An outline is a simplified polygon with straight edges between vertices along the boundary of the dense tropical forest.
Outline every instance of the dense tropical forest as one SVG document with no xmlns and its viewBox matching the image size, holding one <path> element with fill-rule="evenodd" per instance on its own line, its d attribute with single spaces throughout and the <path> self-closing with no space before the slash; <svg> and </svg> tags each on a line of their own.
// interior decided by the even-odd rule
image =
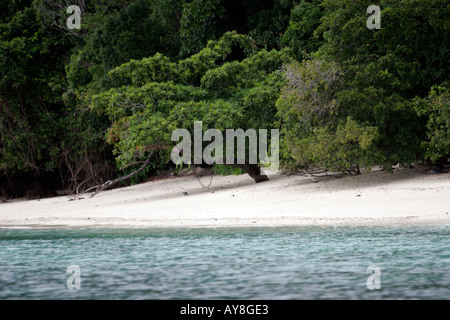
<svg viewBox="0 0 450 320">
<path fill-rule="evenodd" d="M 170 158 L 172 146 L 171 135 L 176 128 L 192 129 L 195 120 L 201 120 L 204 128 L 280 129 L 280 159 L 282 167 L 290 170 L 320 168 L 336 171 L 359 173 L 377 164 L 389 171 L 394 165 L 409 166 L 416 163 L 439 166 L 448 162 L 450 155 L 450 2 L 442 0 L 168 0 L 0 0 L 0 197 L 51 196 L 58 189 L 81 192 L 112 179 L 132 173 L 145 163 L 146 167 L 126 183 L 138 183 L 167 169 L 176 169 Z M 369 5 L 378 5 L 381 9 L 380 28 L 368 28 Z M 81 28 L 68 28 L 67 22 L 72 16 L 66 10 L 72 4 L 81 9 Z M 218 164 L 213 170 L 221 174 L 234 173 L 243 169 Z"/>
</svg>

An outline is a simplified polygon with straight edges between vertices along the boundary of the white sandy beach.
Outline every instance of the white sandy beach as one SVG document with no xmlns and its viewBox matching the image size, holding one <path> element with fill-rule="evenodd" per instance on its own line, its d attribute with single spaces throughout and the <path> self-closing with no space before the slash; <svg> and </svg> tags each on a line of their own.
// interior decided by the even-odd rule
<svg viewBox="0 0 450 320">
<path fill-rule="evenodd" d="M 211 187 L 207 188 L 202 187 L 194 176 L 171 178 L 103 192 L 92 198 L 86 196 L 82 199 L 70 201 L 70 197 L 61 197 L 27 201 L 14 201 L 0 204 L 0 227 L 211 227 L 264 226 L 331 225 L 438 225 L 450 224 L 450 173 L 428 175 L 425 168 L 417 168 L 397 171 L 392 174 L 384 172 L 374 172 L 357 176 L 350 176 L 339 178 L 324 176 L 317 178 L 317 184 L 307 177 L 295 175 L 268 174 L 270 181 L 257 184 L 247 175 L 235 176 L 214 176 Z M 209 177 L 203 177 L 204 184 L 209 183 Z"/>
</svg>

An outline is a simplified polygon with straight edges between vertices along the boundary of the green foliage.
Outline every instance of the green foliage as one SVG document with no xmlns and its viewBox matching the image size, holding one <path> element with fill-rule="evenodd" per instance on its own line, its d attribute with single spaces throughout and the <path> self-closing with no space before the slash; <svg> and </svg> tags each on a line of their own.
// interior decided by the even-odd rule
<svg viewBox="0 0 450 320">
<path fill-rule="evenodd" d="M 184 3 L 183 8 L 182 17 L 180 21 L 180 36 L 183 44 L 180 50 L 180 55 L 185 56 L 197 52 L 203 48 L 207 41 L 216 37 L 216 30 L 215 25 L 218 19 L 224 18 L 224 8 L 220 6 L 221 0 L 212 0 L 208 1 L 194 0 L 193 1 Z"/>
<path fill-rule="evenodd" d="M 159 40 L 165 31 L 157 24 L 153 15 L 153 9 L 151 3 L 145 0 L 140 0 L 133 3 L 125 9 L 120 11 L 117 15 L 109 17 L 101 27 L 97 29 L 94 36 L 89 43 L 91 51 L 93 55 L 93 63 L 103 64 L 105 72 L 119 65 L 132 59 L 138 59 L 152 55 L 162 49 L 168 49 L 163 47 Z"/>
<path fill-rule="evenodd" d="M 342 170 L 354 165 L 367 166 L 376 163 L 388 168 L 398 163 L 405 165 L 417 160 L 449 161 L 449 118 L 450 28 L 450 6 L 447 0 L 383 0 L 378 4 L 381 8 L 381 30 L 371 30 L 366 27 L 366 8 L 374 3 L 368 0 L 226 0 L 76 0 L 71 3 L 82 7 L 82 30 L 66 29 L 66 2 L 58 0 L 0 0 L 0 175 L 26 174 L 33 176 L 53 172 L 70 188 L 87 187 L 117 174 L 113 155 L 126 172 L 132 170 L 134 161 L 144 160 L 149 149 L 157 149 L 157 160 L 135 182 L 169 164 L 170 134 L 176 128 L 192 128 L 194 120 L 202 120 L 205 128 L 281 128 L 282 154 L 285 164 L 294 167 L 322 166 Z"/>
<path fill-rule="evenodd" d="M 345 115 L 346 111 L 341 109 L 337 99 L 343 84 L 343 72 L 336 63 L 319 60 L 305 60 L 300 64 L 295 62 L 285 67 L 285 74 L 287 81 L 277 102 L 278 114 L 282 122 L 282 127 L 285 164 L 292 164 L 291 157 L 295 160 L 294 165 L 305 168 L 314 167 L 324 167 L 328 169 L 343 171 L 354 165 L 364 166 L 368 168 L 383 159 L 380 152 L 376 149 L 375 144 L 379 136 L 377 128 L 372 126 L 363 125 Z"/>
<path fill-rule="evenodd" d="M 73 43 L 71 39 L 39 24 L 36 11 L 33 7 L 23 4 L 15 6 L 10 5 L 10 17 L 0 24 L 0 151 L 0 172 L 5 173 L 11 173 L 17 170 L 22 171 L 37 171 L 57 168 L 58 158 L 58 136 L 62 130 L 58 120 L 61 115 L 61 96 L 64 80 L 63 69 L 64 56 Z"/>
<path fill-rule="evenodd" d="M 317 0 L 309 1 L 303 0 L 295 6 L 291 12 L 289 23 L 289 26 L 283 36 L 281 42 L 282 46 L 290 47 L 294 52 L 296 58 L 300 61 L 310 54 L 316 51 L 322 44 L 323 40 L 321 35 L 315 35 L 314 33 L 320 24 L 320 20 L 325 14 L 324 6 L 321 5 L 322 0 Z"/>
<path fill-rule="evenodd" d="M 226 165 L 215 164 L 213 168 L 214 173 L 217 174 L 225 176 L 230 175 L 239 175 L 244 174 L 244 171 L 242 169 Z"/>
<path fill-rule="evenodd" d="M 424 99 L 416 98 L 416 110 L 420 116 L 427 116 L 428 120 L 427 127 L 427 140 L 422 143 L 426 151 L 426 156 L 433 160 L 442 160 L 450 161 L 450 93 L 449 88 L 450 82 L 446 82 L 439 86 L 433 86 L 431 91 L 428 97 Z"/>
<path fill-rule="evenodd" d="M 140 158 L 150 149 L 170 150 L 174 143 L 170 140 L 173 130 L 184 127 L 193 133 L 194 121 L 202 121 L 204 129 L 215 128 L 224 131 L 229 128 L 240 128 L 247 129 L 250 124 L 254 128 L 268 128 L 273 123 L 276 111 L 275 104 L 280 89 L 284 82 L 278 69 L 290 59 L 287 51 L 277 51 L 255 50 L 249 38 L 235 33 L 228 33 L 216 41 L 210 41 L 204 49 L 192 56 L 174 63 L 160 54 L 137 61 L 133 60 L 109 72 L 112 79 L 129 81 L 128 85 L 111 89 L 93 96 L 91 103 L 92 110 L 107 115 L 113 123 L 107 135 L 108 142 L 114 144 L 119 164 L 125 166 Z M 229 60 L 229 56 L 237 44 L 247 57 L 241 61 Z"/>
<path fill-rule="evenodd" d="M 292 150 L 292 156 L 303 168 L 316 167 L 322 167 L 336 171 L 345 171 L 355 165 L 365 167 L 368 171 L 374 165 L 383 161 L 382 155 L 376 150 L 374 142 L 378 139 L 379 135 L 376 127 L 360 125 L 349 116 L 345 123 L 339 124 L 335 130 L 324 127 L 318 127 L 314 129 L 312 133 L 305 138 L 288 140 L 289 149 Z"/>
<path fill-rule="evenodd" d="M 105 125 L 102 119 L 76 106 L 77 101 L 73 93 L 66 91 L 67 85 L 65 74 L 65 64 L 76 46 L 80 45 L 80 38 L 64 32 L 50 24 L 43 12 L 42 5 L 48 5 L 50 1 L 16 1 L 9 6 L 9 16 L 4 18 L 0 24 L 0 171 L 0 175 L 9 176 L 13 184 L 21 181 L 14 181 L 13 176 L 36 177 L 50 173 L 62 180 L 60 186 L 73 190 L 81 183 L 87 186 L 101 182 L 112 174 L 111 165 L 108 160 L 109 147 L 97 136 Z M 2 185 L 0 192 L 6 192 Z"/>
<path fill-rule="evenodd" d="M 293 6 L 293 2 L 286 0 L 212 0 L 206 1 L 198 0 L 184 1 L 180 22 L 180 33 L 182 44 L 180 51 L 180 57 L 186 57 L 195 53 L 202 49 L 209 40 L 216 40 L 229 31 L 236 31 L 242 34 L 248 34 L 260 48 L 264 48 L 268 50 L 280 48 L 280 44 L 281 38 L 289 22 L 290 11 Z"/>
<path fill-rule="evenodd" d="M 249 25 L 249 29 L 248 33 L 256 42 L 259 46 L 268 50 L 281 48 L 283 36 L 289 24 L 289 18 L 291 11 L 294 6 L 293 2 L 286 0 L 277 0 L 273 1 L 266 1 L 267 4 L 261 4 L 262 10 L 258 11 L 257 9 L 250 9 L 250 13 L 248 17 Z M 251 1 L 244 1 L 250 6 Z M 265 1 L 257 1 L 258 5 Z"/>
<path fill-rule="evenodd" d="M 283 89 L 278 103 L 279 115 L 284 119 L 288 121 L 295 121 L 288 123 L 294 127 L 300 128 L 297 123 L 301 123 L 301 129 L 305 132 L 318 125 L 329 124 L 334 124 L 338 113 L 337 94 L 342 88 L 342 72 L 339 66 L 333 62 L 329 63 L 325 61 L 316 59 L 317 60 L 305 60 L 300 64 L 296 62 L 289 65 L 285 66 L 285 75 L 288 81 L 286 85 Z"/>
<path fill-rule="evenodd" d="M 355 69 L 348 75 L 353 77 L 364 68 L 372 67 L 360 77 L 366 80 L 365 85 L 376 85 L 409 98 L 413 98 L 417 95 L 424 96 L 432 85 L 440 83 L 446 79 L 450 70 L 450 65 L 448 57 L 450 53 L 449 41 L 450 31 L 448 27 L 450 12 L 450 7 L 447 0 L 437 0 L 432 2 L 425 0 L 385 0 L 380 3 L 382 21 L 380 30 L 369 30 L 366 26 L 367 14 L 363 14 L 369 5 L 374 4 L 370 1 L 336 0 L 324 0 L 323 5 L 330 9 L 317 31 L 326 39 L 324 46 L 321 51 L 345 67 L 349 66 Z M 380 82 L 372 77 L 379 72 L 385 72 L 387 76 Z"/>
<path fill-rule="evenodd" d="M 131 60 L 152 56 L 159 52 L 170 57 L 178 56 L 181 39 L 179 32 L 179 16 L 182 10 L 183 1 L 171 0 L 137 0 L 123 2 L 121 10 L 115 10 L 117 4 L 111 3 L 106 4 L 101 8 L 94 6 L 95 13 L 87 13 L 83 21 L 87 21 L 91 33 L 82 47 L 72 57 L 70 62 L 66 67 L 67 75 L 71 88 L 81 94 L 81 101 L 87 93 L 85 89 L 91 92 L 98 92 L 121 84 L 113 81 L 107 74 L 111 70 L 118 66 Z M 97 26 L 97 20 L 102 21 Z M 107 13 L 108 9 L 112 12 Z"/>
<path fill-rule="evenodd" d="M 370 140 L 373 145 L 371 150 L 373 159 L 383 159 L 382 163 L 387 169 L 398 163 L 407 165 L 426 156 L 422 153 L 421 144 L 425 137 L 427 119 L 418 117 L 412 101 L 418 95 L 423 97 L 433 84 L 440 83 L 448 76 L 450 69 L 449 61 L 446 57 L 449 52 L 449 42 L 441 39 L 449 39 L 448 19 L 450 7 L 446 1 L 434 1 L 432 5 L 426 0 L 383 1 L 380 5 L 382 20 L 380 30 L 370 30 L 365 26 L 368 15 L 364 14 L 368 6 L 373 4 L 369 1 L 337 0 L 326 0 L 321 4 L 327 8 L 320 25 L 315 31 L 316 36 L 324 38 L 323 45 L 313 56 L 310 62 L 304 62 L 300 68 L 295 65 L 288 67 L 285 73 L 289 80 L 277 104 L 285 133 L 285 142 L 312 138 L 320 147 L 315 150 L 317 157 L 308 156 L 316 164 L 324 164 L 319 159 L 326 158 L 329 145 L 325 145 L 326 134 L 337 134 L 337 123 L 343 123 L 349 116 L 359 125 L 376 128 L 379 138 Z M 304 152 L 308 153 L 312 150 L 303 143 Z M 433 120 L 429 119 L 428 127 L 432 126 Z M 289 146 L 285 154 L 289 157 Z M 318 134 L 321 139 L 315 140 Z M 305 3 L 306 7 L 314 7 Z M 437 114 L 430 112 L 429 116 Z M 307 23 L 306 17 L 302 22 Z"/>
</svg>

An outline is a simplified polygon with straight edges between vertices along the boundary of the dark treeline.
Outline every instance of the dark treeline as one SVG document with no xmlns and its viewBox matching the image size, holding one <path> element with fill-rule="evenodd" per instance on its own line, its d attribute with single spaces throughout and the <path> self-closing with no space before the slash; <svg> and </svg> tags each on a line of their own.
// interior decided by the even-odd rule
<svg viewBox="0 0 450 320">
<path fill-rule="evenodd" d="M 419 162 L 438 165 L 448 163 L 450 154 L 450 3 L 445 0 L 384 0 L 380 2 L 352 0 L 155 0 L 0 0 L 0 196 L 13 197 L 52 195 L 57 189 L 67 189 L 74 194 L 136 170 L 153 150 L 151 164 L 131 181 L 136 183 L 175 165 L 170 161 L 171 133 L 178 128 L 192 129 L 195 120 L 202 120 L 204 128 L 280 129 L 280 159 L 283 167 L 290 169 L 322 168 L 357 173 L 374 165 L 381 165 L 387 170 L 398 164 L 406 166 Z M 374 4 L 381 7 L 381 29 L 367 28 L 367 7 Z M 81 29 L 68 29 L 65 24 L 71 14 L 66 12 L 67 5 L 78 5 L 81 10 Z M 218 165 L 215 172 L 230 173 L 239 169 Z"/>
</svg>

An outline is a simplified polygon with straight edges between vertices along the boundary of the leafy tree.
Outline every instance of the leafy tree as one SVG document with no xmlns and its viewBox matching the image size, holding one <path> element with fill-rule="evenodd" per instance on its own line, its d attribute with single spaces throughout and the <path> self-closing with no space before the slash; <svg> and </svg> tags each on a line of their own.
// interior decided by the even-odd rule
<svg viewBox="0 0 450 320">
<path fill-rule="evenodd" d="M 180 35 L 182 42 L 182 46 L 180 50 L 180 55 L 185 56 L 197 52 L 203 48 L 207 40 L 216 39 L 217 33 L 216 22 L 224 17 L 225 12 L 224 8 L 220 5 L 222 1 L 218 0 L 203 1 L 201 0 L 194 0 L 189 2 L 184 2 L 182 14 L 180 21 Z"/>
<path fill-rule="evenodd" d="M 426 156 L 433 161 L 440 161 L 444 163 L 450 161 L 450 94 L 449 89 L 450 82 L 448 81 L 440 85 L 433 86 L 428 97 L 424 98 L 418 98 L 415 100 L 416 104 L 416 109 L 420 117 L 425 115 L 428 119 L 427 126 L 427 140 L 423 142 L 423 146 L 426 152 Z"/>
<path fill-rule="evenodd" d="M 291 11 L 294 7 L 294 3 L 287 0 L 276 0 L 274 1 L 259 1 L 253 5 L 258 7 L 256 8 L 250 7 L 251 1 L 244 1 L 248 5 L 249 14 L 248 19 L 249 28 L 248 35 L 252 37 L 260 47 L 262 47 L 268 50 L 273 49 L 280 49 L 282 46 L 282 40 L 287 28 L 289 24 L 289 18 L 291 14 Z"/>
<path fill-rule="evenodd" d="M 214 128 L 224 132 L 229 128 L 255 129 L 271 127 L 274 123 L 275 103 L 279 91 L 283 83 L 283 79 L 278 69 L 282 64 L 290 59 L 286 51 L 257 51 L 248 37 L 234 33 L 227 33 L 217 41 L 210 41 L 204 49 L 189 58 L 173 63 L 166 57 L 160 54 L 137 61 L 133 60 L 113 70 L 109 74 L 112 79 L 127 80 L 129 84 L 121 87 L 114 88 L 92 97 L 91 108 L 97 112 L 107 114 L 113 123 L 107 134 L 107 140 L 114 145 L 117 159 L 121 166 L 127 166 L 144 157 L 147 151 L 154 149 L 160 150 L 166 162 L 170 159 L 170 146 L 174 145 L 171 139 L 172 131 L 178 128 L 186 128 L 193 133 L 194 121 L 202 121 L 204 128 Z M 229 60 L 229 56 L 238 45 L 246 57 L 241 61 Z M 243 166 L 258 182 L 259 174 L 253 174 L 257 169 Z"/>
<path fill-rule="evenodd" d="M 22 3 L 22 6 L 11 6 L 10 19 L 0 24 L 0 124 L 0 147 L 2 151 L 0 157 L 0 168 L 3 173 L 12 173 L 17 170 L 22 171 L 33 171 L 37 172 L 57 166 L 57 146 L 56 139 L 61 129 L 57 121 L 61 109 L 60 96 L 63 89 L 61 84 L 64 83 L 64 57 L 73 44 L 72 40 L 66 37 L 40 25 L 37 16 L 36 10 L 27 3 Z"/>
<path fill-rule="evenodd" d="M 352 168 L 356 174 L 360 174 L 360 166 L 365 167 L 367 171 L 378 161 L 382 160 L 382 156 L 378 153 L 373 142 L 379 138 L 377 127 L 363 126 L 348 117 L 346 122 L 340 122 L 336 129 L 332 130 L 327 127 L 322 127 L 314 128 L 312 134 L 302 139 L 288 140 L 288 144 L 294 159 L 300 164 L 302 168 L 307 168 L 320 166 L 335 171 L 340 171 L 345 172 Z"/>
<path fill-rule="evenodd" d="M 222 36 L 225 32 L 232 31 L 236 31 L 241 34 L 248 34 L 255 42 L 260 47 L 268 50 L 280 48 L 280 42 L 283 34 L 289 22 L 289 16 L 293 5 L 292 1 L 282 0 L 213 0 L 206 1 L 195 0 L 191 1 L 186 1 L 184 5 L 180 25 L 180 32 L 183 44 L 180 51 L 180 57 L 186 57 L 197 52 L 205 46 L 208 40 L 216 40 Z"/>
<path fill-rule="evenodd" d="M 2 17 L 0 25 L 0 177 L 0 192 L 14 196 L 23 196 L 26 191 L 34 189 L 36 194 L 29 194 L 34 196 L 60 188 L 74 189 L 81 183 L 98 183 L 111 174 L 111 166 L 107 161 L 107 146 L 97 136 L 104 124 L 99 119 L 76 107 L 73 102 L 66 104 L 64 100 L 71 102 L 70 93 L 63 97 L 67 89 L 67 83 L 65 75 L 65 66 L 73 49 L 82 43 L 79 37 L 63 32 L 49 23 L 42 10 L 43 1 L 16 1 L 7 5 L 8 14 Z M 54 185 L 48 186 L 49 190 L 39 190 L 34 186 L 46 184 L 49 180 Z"/>
<path fill-rule="evenodd" d="M 67 76 L 72 89 L 76 91 L 85 91 L 87 87 L 95 92 L 115 85 L 110 80 L 107 76 L 108 71 L 132 59 L 140 59 L 144 57 L 151 56 L 158 52 L 162 52 L 170 56 L 178 55 L 178 48 L 181 44 L 175 19 L 181 8 L 179 1 L 158 1 L 138 0 L 126 5 L 123 9 L 103 17 L 103 23 L 96 27 L 84 45 L 73 55 L 70 63 L 66 66 Z M 87 21 L 94 21 L 104 14 L 100 13 L 88 15 Z"/>
<path fill-rule="evenodd" d="M 14 189 L 17 197 L 34 182 L 57 180 L 58 187 L 82 190 L 118 174 L 113 152 L 126 173 L 133 170 L 133 163 L 142 161 L 151 149 L 157 149 L 149 169 L 140 173 L 147 174 L 168 165 L 171 131 L 175 128 L 192 128 L 194 120 L 202 120 L 204 127 L 254 129 L 277 127 L 282 128 L 283 155 L 287 166 L 323 166 L 340 170 L 378 163 L 388 169 L 396 163 L 407 165 L 417 160 L 449 161 L 449 136 L 448 131 L 449 27 L 450 6 L 446 0 L 381 0 L 381 30 L 370 30 L 366 27 L 368 0 L 301 0 L 297 2 L 281 0 L 75 0 L 69 4 L 79 5 L 83 13 L 81 30 L 67 30 L 66 23 L 68 2 L 60 0 L 16 0 L 0 1 L 0 192 Z M 227 172 L 231 168 L 219 166 L 216 171 Z M 284 64 L 284 73 L 278 70 Z"/>
<path fill-rule="evenodd" d="M 306 57 L 306 55 L 313 53 L 323 44 L 323 37 L 319 34 L 315 34 L 315 30 L 319 27 L 322 16 L 326 15 L 324 6 L 321 5 L 322 0 L 313 0 L 311 1 L 303 0 L 293 8 L 290 15 L 289 25 L 282 38 L 281 43 L 284 46 L 289 47 L 293 50 L 298 61 L 300 61 Z"/>
<path fill-rule="evenodd" d="M 285 123 L 286 141 L 313 139 L 318 144 L 316 152 L 320 155 L 311 164 L 324 165 L 319 159 L 325 157 L 328 146 L 323 143 L 326 134 L 337 134 L 339 126 L 345 125 L 350 117 L 363 131 L 369 134 L 372 147 L 365 150 L 372 153 L 373 164 L 381 164 L 387 169 L 398 163 L 406 165 L 424 157 L 422 143 L 426 138 L 426 122 L 429 128 L 433 126 L 426 116 L 418 117 L 412 100 L 417 96 L 424 98 L 430 87 L 445 80 L 448 76 L 450 65 L 446 55 L 449 51 L 449 38 L 448 19 L 450 7 L 446 1 L 424 1 L 420 0 L 384 1 L 380 4 L 382 21 L 380 30 L 371 30 L 366 27 L 368 1 L 325 0 L 322 4 L 327 10 L 314 34 L 324 37 L 323 45 L 313 54 L 310 62 L 305 62 L 299 67 L 291 67 L 286 74 L 290 80 L 278 103 L 281 119 Z M 305 154 L 312 150 L 302 143 Z M 338 80 L 330 83 L 330 74 Z M 437 115 L 437 111 L 424 114 Z M 376 128 L 376 133 L 368 128 Z M 368 159 L 367 154 L 362 157 Z"/>
<path fill-rule="evenodd" d="M 317 60 L 304 60 L 301 64 L 296 62 L 285 67 L 285 75 L 288 83 L 283 87 L 280 97 L 277 102 L 278 114 L 281 120 L 284 145 L 284 156 L 286 165 L 296 167 L 308 168 L 322 166 L 328 169 L 344 171 L 355 165 L 359 174 L 359 165 L 369 168 L 383 159 L 380 152 L 374 147 L 379 135 L 376 127 L 364 125 L 352 119 L 347 110 L 343 110 L 338 101 L 338 95 L 343 87 L 343 71 L 336 63 Z"/>
</svg>

